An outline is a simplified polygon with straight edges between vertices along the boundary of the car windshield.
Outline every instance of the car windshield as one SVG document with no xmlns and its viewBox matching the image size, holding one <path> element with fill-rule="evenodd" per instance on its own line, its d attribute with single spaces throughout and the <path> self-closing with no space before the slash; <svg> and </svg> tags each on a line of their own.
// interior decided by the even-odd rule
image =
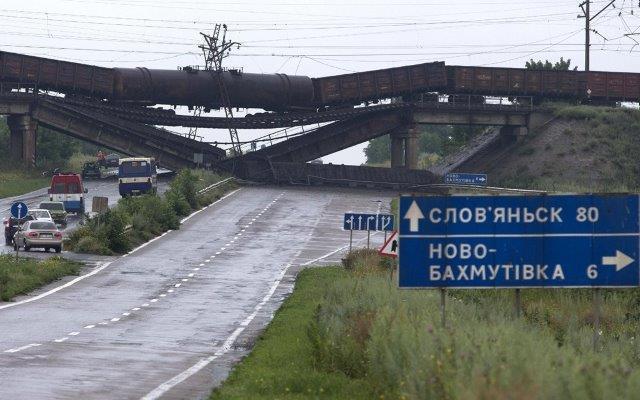
<svg viewBox="0 0 640 400">
<path fill-rule="evenodd" d="M 55 230 L 56 228 L 55 224 L 50 222 L 32 222 L 29 227 L 29 229 Z"/>
<path fill-rule="evenodd" d="M 35 210 L 30 212 L 36 219 L 45 218 L 50 218 L 50 213 L 49 215 L 48 211 L 42 210 Z"/>
<path fill-rule="evenodd" d="M 64 211 L 64 207 L 63 203 L 57 203 L 53 202 L 51 203 L 42 203 L 40 206 L 40 208 L 56 211 Z"/>
</svg>

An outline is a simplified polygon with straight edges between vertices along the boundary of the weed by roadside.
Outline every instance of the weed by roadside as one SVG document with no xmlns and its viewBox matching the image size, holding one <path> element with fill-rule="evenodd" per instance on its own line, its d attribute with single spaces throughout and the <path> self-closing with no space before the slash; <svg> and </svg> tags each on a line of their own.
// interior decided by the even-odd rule
<svg viewBox="0 0 640 400">
<path fill-rule="evenodd" d="M 25 294 L 37 288 L 68 275 L 78 275 L 82 264 L 58 257 L 54 257 L 44 260 L 39 260 L 23 258 L 16 259 L 14 255 L 0 255 L 0 298 L 4 301 L 9 301 L 14 297 L 21 294 Z"/>
</svg>

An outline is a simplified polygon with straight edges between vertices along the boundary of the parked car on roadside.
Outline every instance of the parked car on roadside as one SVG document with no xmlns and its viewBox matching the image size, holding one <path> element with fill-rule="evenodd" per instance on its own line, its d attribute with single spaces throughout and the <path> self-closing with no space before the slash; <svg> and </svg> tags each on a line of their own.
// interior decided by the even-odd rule
<svg viewBox="0 0 640 400">
<path fill-rule="evenodd" d="M 53 218 L 49 210 L 43 209 L 30 209 L 27 214 L 32 216 L 34 220 L 41 220 L 45 221 L 54 222 Z"/>
<path fill-rule="evenodd" d="M 14 239 L 14 248 L 16 251 L 20 247 L 24 247 L 25 252 L 33 248 L 43 248 L 47 253 L 50 249 L 54 249 L 59 254 L 62 250 L 62 234 L 53 222 L 41 220 L 34 220 L 25 222 L 15 234 Z"/>
<path fill-rule="evenodd" d="M 32 216 L 28 215 L 24 218 L 20 219 L 15 218 L 11 216 L 3 220 L 5 240 L 5 244 L 8 246 L 13 245 L 13 241 L 15 233 L 17 232 L 22 224 L 26 222 L 34 219 Z"/>
<path fill-rule="evenodd" d="M 59 224 L 63 226 L 67 226 L 67 213 L 64 206 L 64 202 L 53 202 L 49 201 L 40 203 L 39 208 L 44 209 L 49 211 L 53 219 L 54 223 Z"/>
</svg>

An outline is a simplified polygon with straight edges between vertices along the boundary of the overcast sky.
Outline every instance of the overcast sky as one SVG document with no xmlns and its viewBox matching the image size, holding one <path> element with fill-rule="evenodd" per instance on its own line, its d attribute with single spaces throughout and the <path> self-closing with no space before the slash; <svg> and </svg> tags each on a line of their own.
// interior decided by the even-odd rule
<svg viewBox="0 0 640 400">
<path fill-rule="evenodd" d="M 163 68 L 173 69 L 179 66 L 203 64 L 197 45 L 201 42 L 200 31 L 210 32 L 215 23 L 226 23 L 229 28 L 228 37 L 242 44 L 224 63 L 230 67 L 241 67 L 248 72 L 299 74 L 314 77 L 434 61 L 444 61 L 448 64 L 522 67 L 529 58 L 556 60 L 563 56 L 582 69 L 584 65 L 584 19 L 578 19 L 580 1 L 479 0 L 475 1 L 417 0 L 379 1 L 319 0 L 304 1 L 284 0 L 251 1 L 137 0 L 5 0 L 0 3 L 0 49 L 10 51 L 107 66 Z M 637 0 L 617 0 L 593 21 L 591 70 L 640 72 L 640 32 L 640 11 Z M 333 163 L 358 164 L 364 162 L 363 145 L 324 158 Z M 228 141 L 228 131 L 198 130 L 209 140 Z M 240 131 L 241 140 L 249 140 L 265 132 Z M 592 2 L 592 16 L 610 1 L 597 0 Z"/>
</svg>

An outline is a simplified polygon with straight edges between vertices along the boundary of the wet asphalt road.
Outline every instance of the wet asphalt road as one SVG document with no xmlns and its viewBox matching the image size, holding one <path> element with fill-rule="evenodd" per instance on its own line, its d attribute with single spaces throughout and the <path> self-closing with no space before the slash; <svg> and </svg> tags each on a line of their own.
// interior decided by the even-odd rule
<svg viewBox="0 0 640 400">
<path fill-rule="evenodd" d="M 84 278 L 65 288 L 46 294 L 63 283 L 59 282 L 14 303 L 0 303 L 0 380 L 2 398 L 21 399 L 67 399 L 206 398 L 212 388 L 224 378 L 233 364 L 246 354 L 285 296 L 291 292 L 295 275 L 301 267 L 337 263 L 348 246 L 349 234 L 342 230 L 342 214 L 349 211 L 367 212 L 388 211 L 390 194 L 334 189 L 244 187 L 185 221 L 180 230 L 171 232 L 123 258 L 95 265 Z M 354 234 L 354 242 L 362 246 L 366 243 L 366 233 Z M 372 235 L 372 245 L 380 246 L 383 235 Z"/>
<path fill-rule="evenodd" d="M 107 197 L 109 206 L 114 207 L 120 198 L 117 179 L 105 179 L 103 180 L 87 180 L 83 181 L 85 187 L 88 191 L 85 200 L 85 206 L 87 211 L 91 211 L 91 207 L 94 196 Z M 18 201 L 22 201 L 30 208 L 37 208 L 41 202 L 49 200 L 47 188 L 43 188 L 23 195 L 10 198 L 0 198 L 0 220 L 10 216 L 10 210 L 11 204 Z M 80 218 L 74 214 L 68 214 L 68 224 L 66 228 L 60 227 L 64 235 L 77 228 Z M 158 193 L 164 193 L 168 188 L 169 177 L 159 177 L 158 184 Z M 56 253 L 51 252 L 47 254 L 41 249 L 34 249 L 29 255 L 40 258 L 53 256 Z M 13 247 L 4 245 L 4 230 L 0 242 L 0 254 L 13 252 Z"/>
</svg>

